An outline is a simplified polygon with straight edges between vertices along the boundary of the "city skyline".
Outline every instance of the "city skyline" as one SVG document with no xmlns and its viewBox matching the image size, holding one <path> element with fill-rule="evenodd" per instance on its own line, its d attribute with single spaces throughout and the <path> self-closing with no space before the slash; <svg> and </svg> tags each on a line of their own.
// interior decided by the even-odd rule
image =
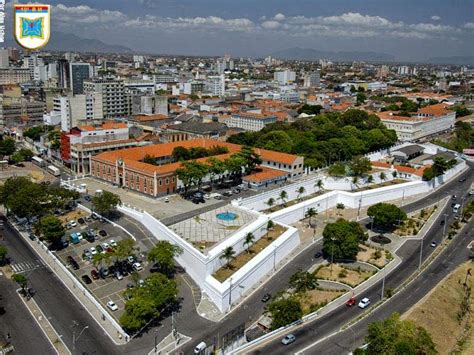
<svg viewBox="0 0 474 355">
<path fill-rule="evenodd" d="M 472 5 L 465 1 L 458 1 L 449 5 L 441 1 L 420 1 L 414 4 L 404 0 L 395 4 L 385 1 L 340 1 L 333 3 L 325 0 L 314 2 L 299 0 L 291 2 L 280 0 L 272 1 L 271 8 L 266 2 L 242 0 L 238 3 L 207 0 L 196 2 L 185 0 L 174 1 L 128 0 L 120 2 L 105 0 L 100 2 L 71 0 L 67 1 L 51 1 L 52 11 L 53 41 L 55 32 L 69 33 L 85 38 L 97 39 L 109 44 L 119 44 L 138 52 L 184 55 L 221 55 L 225 52 L 235 56 L 261 57 L 280 51 L 296 47 L 327 51 L 356 51 L 385 53 L 400 61 L 420 61 L 439 56 L 471 56 L 474 33 L 474 21 Z"/>
</svg>

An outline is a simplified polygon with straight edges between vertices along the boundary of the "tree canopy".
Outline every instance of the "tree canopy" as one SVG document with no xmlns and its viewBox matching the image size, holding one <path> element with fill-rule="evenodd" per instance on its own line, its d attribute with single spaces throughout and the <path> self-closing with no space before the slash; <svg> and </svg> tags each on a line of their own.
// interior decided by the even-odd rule
<svg viewBox="0 0 474 355">
<path fill-rule="evenodd" d="M 157 242 L 153 248 L 149 251 L 147 257 L 150 262 L 156 263 L 159 268 L 161 273 L 170 276 L 175 268 L 175 262 L 174 258 L 179 255 L 184 251 L 179 246 L 171 244 L 170 242 L 161 240 Z"/>
<path fill-rule="evenodd" d="M 389 229 L 393 228 L 395 224 L 405 220 L 407 217 L 406 213 L 396 206 L 392 204 L 386 203 L 378 203 L 373 205 L 368 208 L 367 215 L 373 218 L 373 223 L 376 227 L 385 229 Z"/>
<path fill-rule="evenodd" d="M 38 227 L 39 230 L 43 236 L 49 243 L 53 244 L 57 244 L 65 234 L 65 230 L 60 219 L 54 216 L 50 215 L 51 216 L 46 216 L 40 219 Z"/>
<path fill-rule="evenodd" d="M 355 259 L 359 249 L 359 243 L 363 241 L 367 240 L 367 236 L 360 225 L 354 221 L 349 221 L 342 219 L 340 219 L 333 223 L 328 223 L 323 230 L 323 251 L 325 255 L 332 255 L 336 259 L 346 259 L 351 260 Z"/>
<path fill-rule="evenodd" d="M 95 211 L 100 214 L 107 215 L 113 213 L 116 209 L 117 206 L 121 204 L 121 200 L 119 196 L 115 194 L 105 190 L 100 193 L 96 194 L 92 199 L 92 204 Z"/>
<path fill-rule="evenodd" d="M 364 353 L 368 355 L 389 354 L 405 354 L 409 355 L 426 354 L 426 355 L 437 354 L 435 345 L 431 338 L 430 334 L 422 327 L 416 326 L 415 323 L 409 320 L 401 320 L 399 313 L 393 313 L 390 317 L 382 321 L 376 321 L 369 324 L 368 329 L 368 334 L 365 339 L 368 345 Z"/>
<path fill-rule="evenodd" d="M 271 329 L 274 330 L 300 319 L 303 315 L 303 311 L 301 307 L 300 303 L 295 297 L 291 297 L 283 298 L 283 297 L 271 302 L 268 306 L 268 310 L 270 313 L 272 318 Z"/>
<path fill-rule="evenodd" d="M 314 167 L 321 167 L 339 160 L 343 161 L 350 160 L 353 156 L 366 154 L 371 151 L 388 147 L 394 144 L 397 139 L 395 132 L 386 128 L 377 116 L 361 110 L 352 109 L 342 113 L 330 113 L 320 114 L 314 117 L 300 119 L 292 123 L 278 122 L 268 125 L 259 132 L 242 132 L 229 138 L 229 142 L 244 145 L 248 145 L 301 155 L 305 157 L 305 164 Z"/>
</svg>

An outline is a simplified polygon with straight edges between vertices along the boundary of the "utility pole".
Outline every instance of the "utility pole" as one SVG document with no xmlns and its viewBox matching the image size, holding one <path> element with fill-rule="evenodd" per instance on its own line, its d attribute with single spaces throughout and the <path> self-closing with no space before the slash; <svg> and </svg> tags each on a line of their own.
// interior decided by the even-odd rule
<svg viewBox="0 0 474 355">
<path fill-rule="evenodd" d="M 72 345 L 73 343 L 72 355 L 75 355 L 76 351 L 76 343 L 85 330 L 89 328 L 89 326 L 84 326 L 84 327 L 81 331 L 77 337 L 76 336 L 76 328 L 80 325 L 76 322 L 78 321 L 73 321 L 73 325 L 72 326 L 73 330 L 73 334 Z"/>
</svg>

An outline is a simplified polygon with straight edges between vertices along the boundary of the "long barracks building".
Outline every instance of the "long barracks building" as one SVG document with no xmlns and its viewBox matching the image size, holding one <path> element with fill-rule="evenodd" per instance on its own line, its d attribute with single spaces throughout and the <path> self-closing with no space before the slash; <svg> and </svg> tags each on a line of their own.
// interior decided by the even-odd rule
<svg viewBox="0 0 474 355">
<path fill-rule="evenodd" d="M 181 166 L 181 162 L 175 162 L 172 155 L 174 148 L 179 147 L 191 148 L 200 147 L 208 149 L 219 146 L 227 148 L 228 153 L 216 155 L 218 159 L 223 160 L 240 151 L 241 145 L 207 139 L 194 140 L 152 145 L 104 152 L 92 157 L 90 161 L 90 170 L 92 177 L 106 181 L 115 185 L 156 197 L 174 193 L 179 185 L 175 170 Z M 282 180 L 282 172 L 285 179 L 298 176 L 303 173 L 303 157 L 289 154 L 254 148 L 255 153 L 259 155 L 262 160 L 261 168 L 266 171 L 265 177 L 266 181 L 261 180 L 262 174 L 255 172 L 255 178 L 259 179 L 258 186 L 265 184 L 275 183 Z M 142 162 L 147 155 L 156 159 L 157 165 Z M 204 163 L 209 157 L 197 159 Z M 273 170 L 274 174 L 268 173 Z"/>
</svg>

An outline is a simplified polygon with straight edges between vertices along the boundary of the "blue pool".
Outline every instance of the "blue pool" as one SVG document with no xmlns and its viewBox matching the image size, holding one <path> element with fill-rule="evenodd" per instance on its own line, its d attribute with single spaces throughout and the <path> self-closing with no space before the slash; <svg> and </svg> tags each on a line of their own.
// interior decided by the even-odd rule
<svg viewBox="0 0 474 355">
<path fill-rule="evenodd" d="M 232 212 L 224 212 L 226 213 L 222 213 L 216 214 L 216 217 L 221 220 L 226 221 L 231 221 L 236 219 L 237 218 L 237 214 Z"/>
</svg>

